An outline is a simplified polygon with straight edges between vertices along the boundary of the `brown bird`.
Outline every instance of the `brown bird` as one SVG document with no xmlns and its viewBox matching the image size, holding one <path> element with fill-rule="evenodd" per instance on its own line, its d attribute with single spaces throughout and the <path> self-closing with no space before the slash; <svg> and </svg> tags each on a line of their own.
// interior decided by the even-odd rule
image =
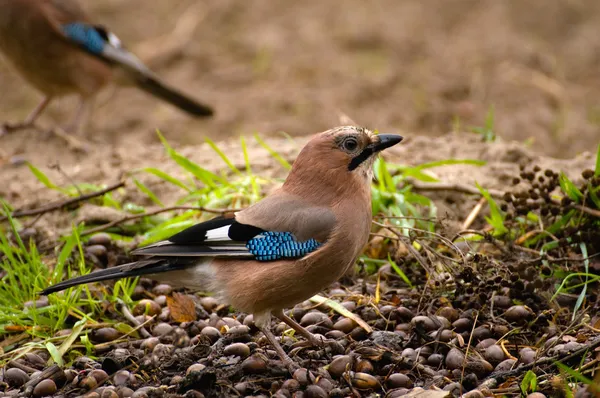
<svg viewBox="0 0 600 398">
<path fill-rule="evenodd" d="M 194 116 L 205 117 L 214 115 L 212 109 L 167 86 L 134 55 L 124 48 L 117 36 L 91 21 L 75 0 L 0 0 L 0 53 L 30 84 L 43 94 L 44 98 L 23 122 L 3 125 L 5 132 L 31 127 L 42 112 L 54 98 L 74 94 L 80 97 L 80 106 L 65 131 L 74 132 L 78 130 L 97 93 L 110 82 L 116 80 L 122 84 L 136 86 Z"/>
<path fill-rule="evenodd" d="M 48 294 L 84 283 L 143 275 L 174 285 L 196 290 L 212 291 L 239 310 L 253 314 L 255 323 L 268 339 L 291 372 L 296 366 L 280 345 L 270 330 L 271 316 L 275 315 L 314 345 L 323 345 L 322 341 L 285 314 L 283 310 L 311 297 L 341 277 L 355 262 L 368 240 L 372 216 L 371 197 L 372 165 L 379 152 L 400 142 L 403 137 L 395 135 L 376 135 L 366 129 L 350 126 L 332 129 L 316 135 L 300 152 L 283 186 L 265 199 L 229 218 L 221 217 L 190 227 L 167 240 L 136 250 L 134 254 L 147 257 L 140 261 L 98 271 L 59 283 L 44 290 L 41 294 Z"/>
</svg>

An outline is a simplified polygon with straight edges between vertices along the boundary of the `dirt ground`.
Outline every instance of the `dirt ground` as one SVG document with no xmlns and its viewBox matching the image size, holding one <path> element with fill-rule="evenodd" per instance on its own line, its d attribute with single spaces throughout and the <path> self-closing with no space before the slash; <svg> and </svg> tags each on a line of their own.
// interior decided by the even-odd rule
<svg viewBox="0 0 600 398">
<path fill-rule="evenodd" d="M 134 89 L 108 89 L 101 94 L 93 119 L 83 136 L 94 143 L 92 154 L 82 155 L 67 150 L 61 140 L 37 131 L 25 131 L 0 138 L 0 195 L 20 203 L 34 200 L 36 183 L 26 167 L 14 165 L 24 158 L 41 167 L 58 162 L 75 180 L 106 184 L 120 170 L 159 164 L 165 158 L 153 130 L 160 128 L 174 145 L 191 145 L 197 161 L 211 168 L 220 167 L 213 156 L 203 157 L 204 147 L 192 147 L 208 136 L 218 140 L 256 132 L 271 136 L 283 131 L 295 136 L 321 131 L 339 124 L 339 114 L 346 114 L 359 124 L 389 132 L 399 132 L 427 143 L 402 159 L 409 164 L 425 158 L 443 159 L 450 150 L 475 142 L 470 155 L 478 156 L 477 139 L 464 139 L 457 143 L 449 132 L 482 125 L 489 108 L 494 107 L 496 133 L 506 141 L 516 140 L 544 155 L 568 159 L 586 150 L 593 150 L 600 140 L 600 2 L 593 0 L 533 0 L 529 1 L 419 0 L 365 2 L 358 0 L 341 2 L 266 0 L 247 2 L 228 0 L 145 2 L 138 0 L 105 0 L 83 3 L 95 20 L 111 28 L 125 44 L 169 83 L 216 107 L 217 116 L 210 120 L 196 120 Z M 22 119 L 41 97 L 0 62 L 0 121 Z M 76 105 L 72 99 L 65 99 L 54 105 L 40 123 L 46 127 L 67 120 Z M 439 136 L 430 141 L 421 136 Z"/>
</svg>

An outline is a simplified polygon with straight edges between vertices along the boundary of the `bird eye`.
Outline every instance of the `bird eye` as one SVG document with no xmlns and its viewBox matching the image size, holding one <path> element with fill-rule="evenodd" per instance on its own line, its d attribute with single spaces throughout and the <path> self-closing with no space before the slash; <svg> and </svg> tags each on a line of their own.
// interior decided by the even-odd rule
<svg viewBox="0 0 600 398">
<path fill-rule="evenodd" d="M 348 138 L 343 142 L 343 149 L 349 152 L 353 152 L 357 149 L 358 145 L 358 141 L 355 138 L 352 137 Z"/>
</svg>

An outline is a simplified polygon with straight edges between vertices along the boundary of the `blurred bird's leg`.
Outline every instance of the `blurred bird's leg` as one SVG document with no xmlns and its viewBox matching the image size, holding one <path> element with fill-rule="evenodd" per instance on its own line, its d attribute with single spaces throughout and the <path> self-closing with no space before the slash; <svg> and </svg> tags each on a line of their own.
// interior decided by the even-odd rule
<svg viewBox="0 0 600 398">
<path fill-rule="evenodd" d="M 307 339 L 310 344 L 317 347 L 323 347 L 326 342 L 313 334 L 294 320 L 286 315 L 283 310 L 273 311 L 273 315 L 274 315 L 293 329 L 302 336 Z"/>
<path fill-rule="evenodd" d="M 271 313 L 262 314 L 254 314 L 255 322 L 256 326 L 261 330 L 269 342 L 283 362 L 289 372 L 293 374 L 295 370 L 299 369 L 299 367 L 287 354 L 277 340 L 275 336 L 270 329 Z"/>
<path fill-rule="evenodd" d="M 88 151 L 88 144 L 84 141 L 77 137 L 80 133 L 81 127 L 87 125 L 89 113 L 93 105 L 93 98 L 81 97 L 78 107 L 72 120 L 64 128 L 58 126 L 54 128 L 52 132 L 58 137 L 64 140 L 70 148 L 77 151 L 86 152 Z"/>
<path fill-rule="evenodd" d="M 52 100 L 52 96 L 47 96 L 43 98 L 43 99 L 22 122 L 10 124 L 11 123 L 5 123 L 0 126 L 0 135 L 5 133 L 9 133 L 28 128 L 33 127 L 37 119 Z"/>
</svg>

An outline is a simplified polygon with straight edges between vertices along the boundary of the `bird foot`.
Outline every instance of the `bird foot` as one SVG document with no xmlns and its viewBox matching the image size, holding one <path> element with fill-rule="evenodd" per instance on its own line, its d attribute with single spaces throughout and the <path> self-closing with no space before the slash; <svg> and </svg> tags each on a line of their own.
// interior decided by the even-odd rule
<svg viewBox="0 0 600 398">
<path fill-rule="evenodd" d="M 71 133 L 70 129 L 64 129 L 60 127 L 56 127 L 49 132 L 57 137 L 65 141 L 68 147 L 72 150 L 76 152 L 89 153 L 89 143 L 76 137 L 75 135 Z"/>
<path fill-rule="evenodd" d="M 33 123 L 24 122 L 14 123 L 10 123 L 7 122 L 0 124 L 0 136 L 22 130 L 30 128 L 35 127 Z"/>
<path fill-rule="evenodd" d="M 321 349 L 329 349 L 333 353 L 344 353 L 344 348 L 336 340 L 330 339 L 326 339 L 322 337 L 312 335 L 314 337 L 303 341 L 299 341 L 293 344 L 291 348 L 292 348 L 293 352 L 297 352 L 299 349 L 311 347 L 315 347 Z"/>
</svg>

